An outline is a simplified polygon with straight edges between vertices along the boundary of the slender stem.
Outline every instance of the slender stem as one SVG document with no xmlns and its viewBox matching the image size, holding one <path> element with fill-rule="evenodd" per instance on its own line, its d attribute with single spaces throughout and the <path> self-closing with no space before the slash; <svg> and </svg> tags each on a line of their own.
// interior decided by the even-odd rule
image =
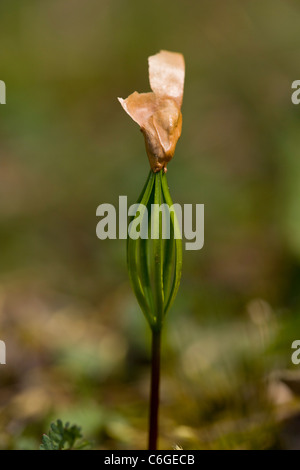
<svg viewBox="0 0 300 470">
<path fill-rule="evenodd" d="M 148 450 L 157 450 L 158 430 L 158 422 L 159 400 L 160 367 L 160 359 L 161 337 L 161 330 L 152 330 L 152 346 L 151 369 L 151 381 L 150 404 L 149 429 L 149 441 Z"/>
</svg>

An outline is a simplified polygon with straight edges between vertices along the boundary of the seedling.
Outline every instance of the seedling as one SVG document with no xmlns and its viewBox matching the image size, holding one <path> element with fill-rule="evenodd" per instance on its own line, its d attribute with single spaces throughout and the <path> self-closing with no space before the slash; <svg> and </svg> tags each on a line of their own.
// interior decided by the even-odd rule
<svg viewBox="0 0 300 470">
<path fill-rule="evenodd" d="M 125 110 L 140 127 L 145 139 L 146 150 L 151 168 L 148 178 L 137 202 L 137 212 L 130 220 L 127 243 L 127 263 L 129 275 L 135 295 L 151 329 L 152 335 L 151 378 L 149 421 L 149 439 L 148 446 L 149 450 L 157 450 L 158 430 L 160 365 L 161 334 L 165 318 L 175 299 L 179 287 L 182 268 L 182 244 L 181 235 L 175 211 L 170 209 L 173 204 L 169 191 L 166 174 L 167 170 L 166 166 L 173 157 L 176 145 L 181 133 L 182 123 L 181 104 L 182 104 L 185 68 L 183 56 L 178 53 L 163 51 L 149 58 L 149 74 L 150 84 L 153 91 L 149 93 L 133 93 L 126 100 L 118 99 Z M 169 208 L 170 225 L 170 235 L 167 239 L 163 232 L 162 213 L 160 209 L 162 204 Z M 147 238 L 130 236 L 135 222 L 139 225 L 141 231 L 146 217 L 148 218 L 149 235 Z"/>
</svg>

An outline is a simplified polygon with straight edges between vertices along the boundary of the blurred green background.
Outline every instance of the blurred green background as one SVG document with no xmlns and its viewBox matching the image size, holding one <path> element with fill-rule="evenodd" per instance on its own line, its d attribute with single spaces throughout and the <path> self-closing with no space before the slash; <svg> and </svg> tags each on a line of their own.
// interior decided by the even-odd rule
<svg viewBox="0 0 300 470">
<path fill-rule="evenodd" d="M 7 105 L 0 105 L 0 338 L 7 343 L 7 365 L 0 367 L 0 449 L 36 449 L 51 421 L 59 418 L 77 423 L 98 449 L 144 449 L 146 441 L 149 376 L 149 331 L 129 284 L 126 267 L 126 241 L 96 239 L 96 207 L 103 202 L 117 204 L 119 195 L 128 195 L 129 204 L 135 202 L 148 174 L 149 166 L 141 134 L 116 100 L 135 91 L 149 91 L 147 57 L 162 49 L 183 52 L 187 64 L 183 109 L 183 132 L 173 161 L 169 164 L 168 181 L 174 203 L 205 203 L 205 246 L 200 252 L 185 251 L 182 281 L 178 297 L 168 317 L 163 340 L 161 429 L 160 448 L 171 449 L 176 445 L 186 449 L 300 449 L 300 367 L 291 363 L 291 343 L 300 337 L 300 131 L 300 108 L 291 103 L 291 82 L 299 78 L 300 4 L 295 1 L 197 1 L 77 0 L 34 0 L 23 2 L 12 0 L 0 3 L 0 79 L 7 83 Z"/>
</svg>

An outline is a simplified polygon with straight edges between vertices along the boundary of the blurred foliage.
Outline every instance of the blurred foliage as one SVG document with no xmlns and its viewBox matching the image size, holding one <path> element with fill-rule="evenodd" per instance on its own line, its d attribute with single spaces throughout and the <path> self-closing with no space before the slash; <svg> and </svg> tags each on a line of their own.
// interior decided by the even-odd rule
<svg viewBox="0 0 300 470">
<path fill-rule="evenodd" d="M 0 449 L 37 449 L 42 435 L 56 418 L 79 424 L 100 449 L 143 449 L 146 441 L 149 376 L 149 331 L 131 291 L 127 275 L 124 240 L 99 241 L 95 235 L 97 206 L 104 202 L 118 204 L 118 195 L 127 195 L 129 203 L 135 202 L 149 170 L 143 139 L 117 102 L 117 97 L 149 89 L 146 57 L 163 49 L 183 52 L 186 60 L 186 80 L 183 107 L 183 132 L 167 176 L 174 203 L 205 203 L 205 247 L 199 252 L 184 251 L 183 279 L 176 302 L 169 314 L 164 339 L 160 448 L 171 449 L 175 444 L 185 449 L 249 449 L 300 448 L 299 367 L 291 365 L 291 345 L 300 331 L 300 159 L 300 108 L 291 104 L 291 82 L 299 78 L 300 6 L 295 0 L 230 1 L 203 0 L 198 2 L 173 0 L 145 2 L 134 0 L 21 1 L 0 2 L 0 78 L 7 84 L 7 104 L 0 107 L 0 335 L 7 345 L 7 366 L 0 366 Z"/>
</svg>

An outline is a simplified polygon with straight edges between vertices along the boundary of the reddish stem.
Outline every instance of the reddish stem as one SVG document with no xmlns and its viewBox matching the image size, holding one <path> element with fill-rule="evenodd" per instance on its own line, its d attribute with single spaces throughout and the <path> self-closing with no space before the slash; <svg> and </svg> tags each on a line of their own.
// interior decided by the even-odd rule
<svg viewBox="0 0 300 470">
<path fill-rule="evenodd" d="M 159 397 L 160 370 L 160 359 L 161 337 L 161 331 L 152 331 L 152 344 L 151 367 L 151 380 L 150 403 L 149 430 L 149 439 L 148 450 L 157 450 L 158 430 Z"/>
</svg>

